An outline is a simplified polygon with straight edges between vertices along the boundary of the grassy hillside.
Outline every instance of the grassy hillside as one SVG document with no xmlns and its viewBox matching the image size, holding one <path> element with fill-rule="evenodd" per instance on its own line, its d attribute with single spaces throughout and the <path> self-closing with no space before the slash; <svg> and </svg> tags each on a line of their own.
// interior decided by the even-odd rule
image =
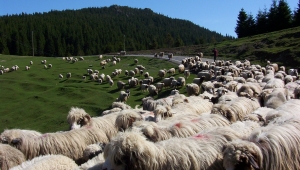
<svg viewBox="0 0 300 170">
<path fill-rule="evenodd" d="M 212 57 L 212 50 L 215 46 L 219 52 L 219 57 L 222 59 L 230 59 L 234 60 L 247 59 L 256 63 L 266 64 L 265 60 L 269 60 L 289 67 L 300 67 L 300 27 L 296 27 L 279 31 L 242 38 L 237 39 L 233 40 L 229 40 L 223 41 L 219 43 L 211 44 L 197 45 L 174 48 L 168 48 L 155 50 L 141 51 L 127 52 L 134 54 L 150 54 L 157 53 L 161 51 L 170 52 L 174 53 L 176 55 L 189 55 L 191 56 L 196 55 L 199 51 L 203 52 L 205 57 L 208 58 Z"/>
<path fill-rule="evenodd" d="M 6 56 L 0 54 L 0 65 L 11 68 L 14 64 L 20 67 L 18 71 L 6 73 L 0 76 L 1 91 L 0 104 L 0 131 L 6 128 L 11 128 L 34 129 L 43 132 L 52 132 L 68 129 L 66 118 L 71 106 L 83 107 L 90 115 L 95 116 L 101 115 L 102 111 L 109 109 L 112 103 L 119 95 L 119 91 L 115 83 L 120 79 L 127 84 L 129 77 L 125 77 L 124 70 L 131 70 L 135 68 L 134 57 L 124 56 L 121 57 L 121 62 L 114 66 L 110 64 L 104 69 L 99 66 L 100 60 L 95 56 L 85 57 L 85 61 L 79 61 L 73 64 L 66 61 L 61 58 L 41 57 Z M 88 68 L 96 69 L 105 74 L 109 74 L 117 68 L 121 68 L 123 71 L 120 76 L 113 78 L 115 84 L 111 87 L 105 82 L 101 84 L 90 80 L 82 80 L 82 76 L 86 73 Z M 155 78 L 155 82 L 161 81 L 157 75 L 159 69 L 175 67 L 176 65 L 168 61 L 154 58 L 150 58 L 138 57 L 139 63 L 145 66 L 147 71 Z M 133 107 L 141 104 L 141 99 L 149 94 L 147 92 L 141 93 L 139 87 L 131 88 L 131 96 L 127 104 Z M 40 60 L 47 59 L 47 64 L 52 64 L 53 68 L 45 69 Z M 164 89 L 156 98 L 170 94 L 170 89 Z M 25 71 L 25 67 L 32 60 L 34 63 L 29 71 Z M 67 72 L 71 72 L 73 76 L 69 79 L 65 78 Z M 64 78 L 60 80 L 58 77 L 59 74 L 63 74 Z M 185 93 L 185 88 L 183 87 L 180 92 Z M 137 76 L 141 80 L 144 76 Z M 104 59 L 112 57 L 104 56 Z M 192 81 L 193 75 L 188 81 Z M 175 77 L 180 76 L 176 73 Z"/>
</svg>

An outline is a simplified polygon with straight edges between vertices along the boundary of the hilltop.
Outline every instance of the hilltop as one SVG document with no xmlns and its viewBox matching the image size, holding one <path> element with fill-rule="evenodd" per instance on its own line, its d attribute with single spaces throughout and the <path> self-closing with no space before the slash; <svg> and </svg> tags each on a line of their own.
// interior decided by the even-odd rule
<svg viewBox="0 0 300 170">
<path fill-rule="evenodd" d="M 211 51 L 215 46 L 218 49 L 220 58 L 228 60 L 240 60 L 247 59 L 255 63 L 259 63 L 265 65 L 266 60 L 270 60 L 272 62 L 276 62 L 282 65 L 290 67 L 300 67 L 300 27 L 293 27 L 295 28 L 286 29 L 278 31 L 242 38 L 231 40 L 227 40 L 220 42 L 212 44 L 197 45 L 185 46 L 174 48 L 164 48 L 155 50 L 133 51 L 127 52 L 130 54 L 152 54 L 157 53 L 161 51 L 174 53 L 175 55 L 192 56 L 196 55 L 199 52 L 203 52 L 205 58 L 210 58 L 212 54 Z"/>
</svg>

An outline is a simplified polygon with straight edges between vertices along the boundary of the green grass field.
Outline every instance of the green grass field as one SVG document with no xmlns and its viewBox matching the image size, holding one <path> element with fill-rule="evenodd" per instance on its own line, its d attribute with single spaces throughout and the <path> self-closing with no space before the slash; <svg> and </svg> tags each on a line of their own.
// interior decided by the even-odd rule
<svg viewBox="0 0 300 170">
<path fill-rule="evenodd" d="M 10 68 L 14 65 L 19 65 L 19 70 L 0 75 L 0 131 L 13 128 L 30 129 L 36 130 L 44 133 L 51 132 L 68 130 L 66 119 L 68 112 L 72 106 L 84 108 L 91 116 L 101 116 L 102 111 L 110 109 L 111 105 L 119 95 L 116 83 L 119 79 L 127 83 L 129 78 L 125 76 L 124 71 L 135 69 L 134 59 L 138 58 L 140 64 L 146 67 L 146 69 L 155 79 L 155 83 L 161 81 L 157 75 L 159 69 L 175 67 L 177 70 L 177 65 L 168 61 L 155 58 L 139 57 L 121 56 L 121 62 L 114 66 L 109 63 L 105 69 L 101 69 L 99 58 L 94 56 L 84 57 L 85 61 L 79 61 L 73 64 L 66 61 L 59 57 L 41 57 L 19 56 L 0 55 L 0 65 L 6 67 Z M 82 76 L 86 74 L 88 68 L 98 70 L 106 75 L 112 73 L 117 67 L 123 70 L 121 75 L 113 78 L 115 84 L 111 87 L 105 82 L 101 84 L 90 80 L 88 76 L 86 80 L 82 80 Z M 127 103 L 132 107 L 141 104 L 141 99 L 149 95 L 148 92 L 141 92 L 139 87 L 130 88 L 131 95 Z M 155 99 L 164 97 L 170 94 L 171 89 L 164 89 L 159 95 L 154 97 Z M 47 64 L 53 64 L 52 68 L 45 69 L 41 61 L 47 59 Z M 32 60 L 34 65 L 30 66 L 30 70 L 26 71 L 24 67 Z M 72 76 L 69 80 L 65 77 L 68 72 L 72 72 Z M 179 89 L 181 93 L 186 94 L 185 87 Z M 195 75 L 191 75 L 187 82 L 191 82 Z M 58 74 L 63 74 L 65 78 L 59 79 Z M 104 56 L 103 59 L 112 58 L 111 56 Z M 176 72 L 175 77 L 183 76 Z M 137 75 L 138 80 L 145 77 Z"/>
</svg>

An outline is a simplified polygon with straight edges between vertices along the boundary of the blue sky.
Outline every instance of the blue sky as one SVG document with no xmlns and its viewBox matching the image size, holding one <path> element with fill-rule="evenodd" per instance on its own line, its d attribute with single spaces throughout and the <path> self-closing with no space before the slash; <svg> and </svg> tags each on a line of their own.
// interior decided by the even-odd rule
<svg viewBox="0 0 300 170">
<path fill-rule="evenodd" d="M 126 6 L 136 8 L 149 8 L 156 12 L 172 18 L 175 18 L 188 20 L 200 26 L 219 33 L 236 37 L 236 33 L 234 31 L 239 11 L 243 8 L 247 13 L 251 14 L 255 17 L 260 8 L 262 11 L 264 8 L 269 9 L 272 3 L 272 0 L 0 0 L 0 15 L 26 13 L 43 12 L 47 12 L 51 10 L 78 9 L 90 7 L 101 7 L 115 5 Z M 291 10 L 294 11 L 298 6 L 299 0 L 286 0 Z"/>
</svg>

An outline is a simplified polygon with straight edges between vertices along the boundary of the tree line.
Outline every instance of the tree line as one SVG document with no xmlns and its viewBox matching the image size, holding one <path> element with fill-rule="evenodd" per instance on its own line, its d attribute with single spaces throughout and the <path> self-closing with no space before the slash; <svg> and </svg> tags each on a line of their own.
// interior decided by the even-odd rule
<svg viewBox="0 0 300 170">
<path fill-rule="evenodd" d="M 154 13 L 151 9 L 147 8 L 143 9 L 124 6 L 113 5 L 109 7 L 100 7 L 85 8 L 78 10 L 64 10 L 62 11 L 52 10 L 48 12 L 27 14 L 25 13 L 0 16 L 0 53 L 4 54 L 19 55 L 27 55 L 48 56 L 78 56 L 100 54 L 120 51 L 125 49 L 127 51 L 134 51 L 183 46 L 188 45 L 194 45 L 219 42 L 228 39 L 234 39 L 234 37 L 223 35 L 199 26 L 191 22 L 186 20 L 170 18 L 160 14 Z"/>
<path fill-rule="evenodd" d="M 300 26 L 300 0 L 299 0 L 298 4 L 298 8 L 294 11 L 292 12 L 288 4 L 285 0 L 273 0 L 271 5 L 269 9 L 259 10 L 255 18 L 251 13 L 247 14 L 243 8 L 240 11 L 238 15 L 237 22 L 235 29 L 236 35 L 237 33 L 238 38 L 249 36 L 276 31 L 293 27 Z"/>
</svg>

